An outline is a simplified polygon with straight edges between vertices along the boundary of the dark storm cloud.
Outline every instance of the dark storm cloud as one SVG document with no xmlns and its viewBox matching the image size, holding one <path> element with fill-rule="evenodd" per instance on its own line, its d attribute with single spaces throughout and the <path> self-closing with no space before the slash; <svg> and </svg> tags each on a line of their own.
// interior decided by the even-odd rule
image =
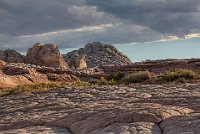
<svg viewBox="0 0 200 134">
<path fill-rule="evenodd" d="M 0 0 L 0 16 L 1 14 L 0 23 L 0 32 L 4 34 L 17 35 L 27 35 L 40 33 L 59 30 L 75 28 L 83 26 L 95 25 L 103 23 L 105 15 L 102 13 L 96 13 L 96 10 L 94 6 L 88 7 L 83 0 L 74 0 L 76 1 L 68 0 L 13 0 Z"/>
<path fill-rule="evenodd" d="M 125 24 L 117 24 L 115 25 L 103 25 L 95 27 L 83 28 L 84 29 L 67 30 L 49 33 L 35 35 L 29 36 L 18 36 L 20 37 L 12 36 L 0 36 L 1 44 L 5 44 L 0 46 L 1 49 L 5 49 L 9 47 L 10 47 L 17 50 L 25 52 L 28 48 L 32 46 L 34 43 L 39 42 L 44 44 L 49 42 L 58 44 L 61 49 L 64 48 L 76 48 L 81 47 L 89 42 L 102 41 L 100 42 L 111 43 L 115 43 L 117 44 L 122 43 L 131 42 L 134 40 L 136 42 L 148 42 L 154 40 L 158 40 L 162 38 L 162 35 L 156 32 L 144 27 Z"/>
<path fill-rule="evenodd" d="M 53 42 L 58 44 L 60 48 L 75 47 L 79 47 L 89 42 L 98 41 L 114 43 L 146 42 L 151 41 L 162 40 L 166 37 L 171 36 L 183 37 L 188 34 L 196 33 L 200 33 L 200 0 L 0 0 L 0 49 L 12 48 L 24 51 L 35 43 L 37 42 L 46 43 Z"/>
<path fill-rule="evenodd" d="M 193 30 L 200 29 L 200 22 L 199 24 L 200 18 L 200 14 L 199 9 L 200 1 L 198 0 L 131 0 L 133 1 L 127 0 L 101 0 L 97 1 L 91 0 L 86 0 L 88 4 L 97 6 L 99 11 L 103 11 L 114 14 L 116 16 L 123 19 L 127 20 L 131 23 L 147 26 L 151 28 L 153 30 L 155 30 L 164 34 L 168 34 L 181 35 L 187 34 L 193 31 Z"/>
</svg>

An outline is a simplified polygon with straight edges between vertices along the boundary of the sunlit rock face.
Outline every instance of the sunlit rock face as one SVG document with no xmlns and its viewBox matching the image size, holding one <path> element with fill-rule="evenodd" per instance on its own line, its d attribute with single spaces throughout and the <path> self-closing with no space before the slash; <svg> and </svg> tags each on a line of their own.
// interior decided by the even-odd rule
<svg viewBox="0 0 200 134">
<path fill-rule="evenodd" d="M 64 55 L 65 60 L 69 63 L 71 67 L 76 67 L 74 68 L 81 67 L 94 67 L 99 66 L 97 67 L 106 66 L 110 66 L 125 65 L 130 64 L 132 63 L 130 59 L 126 56 L 120 52 L 113 46 L 109 44 L 103 44 L 99 42 L 95 42 L 93 43 L 88 43 L 85 47 L 78 50 L 73 51 Z M 79 62 L 80 61 L 82 62 Z"/>
<path fill-rule="evenodd" d="M 5 66 L 5 62 L 1 60 L 0 61 L 0 69 L 1 69 Z"/>
<path fill-rule="evenodd" d="M 26 63 L 32 64 L 45 66 L 50 67 L 65 69 L 69 68 L 68 67 L 67 63 L 64 60 L 58 49 L 57 45 L 53 44 L 47 44 L 43 45 L 38 43 L 33 46 L 33 47 L 28 50 L 26 57 Z"/>
<path fill-rule="evenodd" d="M 6 88 L 15 87 L 19 85 L 34 84 L 44 83 L 48 83 L 49 82 L 47 76 L 38 72 L 34 69 L 33 68 L 29 68 L 22 66 L 25 63 L 7 63 L 3 61 L 0 60 L 0 89 L 2 88 Z M 12 64 L 12 66 L 9 65 Z"/>
</svg>

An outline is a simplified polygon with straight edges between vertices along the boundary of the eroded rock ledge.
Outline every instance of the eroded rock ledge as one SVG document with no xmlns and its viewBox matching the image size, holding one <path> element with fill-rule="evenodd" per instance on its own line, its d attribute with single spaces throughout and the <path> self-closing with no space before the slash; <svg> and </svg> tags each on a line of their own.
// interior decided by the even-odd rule
<svg viewBox="0 0 200 134">
<path fill-rule="evenodd" d="M 93 87 L 60 89 L 51 89 L 53 90 L 37 93 L 31 93 L 16 95 L 5 96 L 0 98 L 0 134 L 9 133 L 28 133 L 32 132 L 39 133 L 39 132 L 44 133 L 89 134 L 111 134 L 109 133 L 118 134 L 120 133 L 125 134 L 133 134 L 137 133 L 146 134 L 158 134 L 199 133 L 200 123 L 200 88 L 199 90 L 200 83 L 194 84 L 185 83 L 187 84 L 175 85 L 136 85 L 132 87 L 114 86 Z"/>
</svg>

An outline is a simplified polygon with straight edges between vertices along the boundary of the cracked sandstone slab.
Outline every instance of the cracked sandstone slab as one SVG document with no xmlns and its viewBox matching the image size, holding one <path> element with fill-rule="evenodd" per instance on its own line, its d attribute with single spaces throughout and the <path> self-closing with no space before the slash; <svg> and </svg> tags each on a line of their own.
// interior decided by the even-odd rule
<svg viewBox="0 0 200 134">
<path fill-rule="evenodd" d="M 108 133 L 116 133 L 121 131 L 125 133 L 135 133 L 136 131 L 139 133 L 149 133 L 156 134 L 152 126 L 160 125 L 164 133 L 171 132 L 187 132 L 192 133 L 192 130 L 198 130 L 199 124 L 198 120 L 200 115 L 193 116 L 195 115 L 191 113 L 199 113 L 199 99 L 200 95 L 199 84 L 194 85 L 177 85 L 177 89 L 174 85 L 173 87 L 160 85 L 150 85 L 130 87 L 125 87 L 111 86 L 79 88 L 60 89 L 56 89 L 44 92 L 15 95 L 6 96 L 0 98 L 0 121 L 1 131 L 6 130 L 27 129 L 36 126 L 42 127 L 43 126 L 60 128 L 66 128 L 71 130 L 69 131 L 78 134 L 89 133 Z M 141 97 L 140 93 L 152 95 L 148 97 Z M 187 99 L 188 94 L 192 99 Z M 186 122 L 193 122 L 190 124 L 184 122 Z M 115 128 L 119 128 L 119 130 L 113 129 Z M 135 90 L 128 90 L 133 89 Z"/>
</svg>

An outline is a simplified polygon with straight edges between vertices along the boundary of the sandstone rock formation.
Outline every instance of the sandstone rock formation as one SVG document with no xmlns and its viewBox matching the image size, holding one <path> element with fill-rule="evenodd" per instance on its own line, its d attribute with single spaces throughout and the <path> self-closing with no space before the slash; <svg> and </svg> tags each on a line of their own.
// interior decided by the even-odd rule
<svg viewBox="0 0 200 134">
<path fill-rule="evenodd" d="M 75 59 L 75 67 L 78 68 L 86 68 L 87 67 L 86 56 L 84 55 L 82 55 L 78 57 Z"/>
<path fill-rule="evenodd" d="M 13 95 L 0 97 L 0 107 L 1 105 L 0 114 L 0 134 L 13 133 L 19 134 L 23 132 L 30 132 L 35 133 L 40 132 L 47 133 L 52 131 L 77 134 L 91 134 L 128 133 L 133 134 L 137 133 L 146 134 L 166 134 L 189 133 L 199 133 L 200 111 L 200 88 L 199 90 L 200 83 L 194 84 L 190 84 L 189 83 L 177 85 L 172 84 L 164 85 L 135 85 L 131 87 L 119 86 L 86 87 L 73 88 L 63 88 L 40 92 L 38 93 L 31 93 L 19 95 Z"/>
<path fill-rule="evenodd" d="M 30 93 L 26 94 L 5 96 L 0 98 L 0 134 L 15 133 L 15 134 L 28 133 L 36 133 L 40 132 L 42 133 L 61 132 L 69 134 L 116 134 L 120 133 L 125 134 L 174 134 L 199 134 L 200 110 L 200 88 L 199 90 L 200 83 L 192 84 L 187 83 L 176 85 L 172 84 L 162 85 L 132 85 L 132 87 L 120 86 L 85 87 L 73 88 L 75 87 L 64 89 L 66 88 L 55 89 L 47 91 Z"/>
<path fill-rule="evenodd" d="M 183 116 L 177 116 L 169 118 L 163 121 L 160 125 L 162 129 L 164 134 L 175 134 L 188 133 L 188 134 L 190 133 L 199 134 L 200 132 L 199 133 L 200 127 L 200 113 L 195 113 L 191 114 Z"/>
<path fill-rule="evenodd" d="M 68 130 L 63 128 L 49 127 L 41 126 L 43 127 L 39 126 L 31 126 L 33 127 L 29 127 L 20 129 L 16 129 L 5 132 L 7 134 L 30 134 L 34 133 L 35 134 L 71 134 Z M 1 133 L 0 131 L 0 134 L 4 134 L 4 132 Z"/>
<path fill-rule="evenodd" d="M 13 87 L 20 85 L 29 84 L 34 84 L 45 83 L 54 81 L 59 82 L 57 81 L 64 82 L 73 82 L 81 80 L 76 76 L 78 76 L 93 75 L 91 74 L 100 73 L 98 72 L 94 72 L 93 69 L 89 69 L 89 70 L 86 69 L 82 71 L 80 70 L 72 71 L 74 70 L 63 70 L 58 68 L 48 67 L 36 65 L 21 63 L 7 63 L 3 61 L 0 60 L 0 88 Z"/>
<path fill-rule="evenodd" d="M 64 70 L 57 68 L 48 67 L 22 63 L 6 63 L 0 60 L 0 88 L 13 87 L 20 85 L 27 84 L 33 84 L 46 83 L 52 81 L 68 82 L 72 82 L 80 80 L 77 76 L 78 73 L 81 76 L 88 72 L 82 71 L 84 72 L 82 72 L 78 70 L 77 71 L 69 70 Z M 96 73 L 90 71 L 87 73 Z"/>
<path fill-rule="evenodd" d="M 5 62 L 1 60 L 0 61 L 0 69 L 1 69 L 5 66 Z"/>
<path fill-rule="evenodd" d="M 3 64 L 1 68 L 0 66 L 0 88 L 5 88 L 19 86 L 17 85 L 32 84 L 45 83 L 49 82 L 49 81 L 46 75 L 40 73 L 35 70 L 36 69 L 30 68 L 25 68 L 18 66 L 20 67 L 14 66 L 8 66 L 3 62 L 4 66 Z"/>
<path fill-rule="evenodd" d="M 22 55 L 14 50 L 8 49 L 4 51 L 0 50 L 0 60 L 2 60 L 9 63 L 21 63 L 25 62 L 25 56 Z"/>
<path fill-rule="evenodd" d="M 38 43 L 33 46 L 33 47 L 28 50 L 26 57 L 26 62 L 30 64 L 40 65 L 48 67 L 52 67 L 56 68 L 67 69 L 68 67 L 67 63 L 64 60 L 62 56 L 59 51 L 58 47 L 54 44 L 47 44 L 43 45 Z"/>
<path fill-rule="evenodd" d="M 90 44 L 87 44 L 85 47 L 78 50 L 73 51 L 64 55 L 65 61 L 67 61 L 71 67 L 79 68 L 86 67 L 106 66 L 123 65 L 131 64 L 132 63 L 130 59 L 117 50 L 114 46 L 106 44 L 103 44 L 99 42 L 95 42 Z"/>
</svg>

